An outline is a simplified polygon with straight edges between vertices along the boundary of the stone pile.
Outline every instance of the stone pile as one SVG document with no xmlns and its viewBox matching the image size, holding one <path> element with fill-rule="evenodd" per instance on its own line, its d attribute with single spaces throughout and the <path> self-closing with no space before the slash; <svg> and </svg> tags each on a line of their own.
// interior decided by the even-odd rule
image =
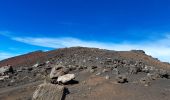
<svg viewBox="0 0 170 100">
<path fill-rule="evenodd" d="M 63 100 L 65 93 L 66 86 L 65 88 L 64 85 L 65 84 L 71 81 L 75 78 L 75 74 L 69 74 L 69 68 L 67 68 L 64 66 L 60 64 L 59 65 L 55 65 L 52 69 L 49 76 L 49 81 L 44 81 L 46 82 L 42 84 L 38 86 L 38 87 L 34 93 L 32 99 L 35 100 Z"/>
</svg>

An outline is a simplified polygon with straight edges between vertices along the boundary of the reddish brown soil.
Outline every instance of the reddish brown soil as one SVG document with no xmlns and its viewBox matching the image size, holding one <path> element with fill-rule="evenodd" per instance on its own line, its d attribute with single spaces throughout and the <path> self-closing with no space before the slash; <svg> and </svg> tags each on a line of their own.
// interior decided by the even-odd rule
<svg viewBox="0 0 170 100">
<path fill-rule="evenodd" d="M 72 70 L 68 73 L 73 73 L 76 75 L 76 79 L 77 83 L 74 83 L 65 85 L 69 93 L 66 95 L 65 100 L 170 100 L 170 79 L 160 78 L 156 80 L 152 80 L 150 86 L 145 86 L 144 84 L 140 83 L 139 79 L 145 77 L 148 73 L 141 72 L 137 74 L 131 75 L 127 75 L 129 83 L 120 84 L 116 82 L 116 75 L 112 73 L 113 62 L 108 59 L 117 60 L 117 59 L 122 61 L 125 60 L 133 63 L 139 61 L 145 64 L 145 65 L 152 66 L 159 69 L 164 69 L 169 71 L 170 65 L 169 63 L 165 63 L 145 54 L 146 53 L 135 51 L 112 51 L 94 48 L 73 47 L 71 48 L 66 48 L 45 52 L 40 51 L 34 52 L 19 56 L 0 61 L 0 67 L 8 64 L 13 66 L 15 71 L 18 68 L 25 67 L 32 68 L 32 65 L 38 62 L 43 63 L 50 60 L 50 64 L 40 66 L 31 70 L 25 70 L 25 69 L 21 72 L 16 73 L 15 77 L 19 78 L 17 79 L 12 77 L 12 78 L 0 83 L 0 96 L 0 100 L 31 100 L 32 95 L 37 85 L 44 82 L 39 83 L 39 81 L 43 81 L 44 77 L 49 74 L 50 70 L 46 71 L 46 67 L 61 63 L 65 66 L 73 65 L 76 66 L 76 70 Z M 98 66 L 97 67 L 94 72 L 89 72 L 89 68 L 94 66 Z M 5 85 L 10 83 L 11 79 L 16 79 L 15 85 L 14 83 L 9 86 Z M 126 69 L 122 70 L 121 74 L 125 74 L 127 73 Z M 108 69 L 108 72 L 103 72 L 102 73 L 103 69 Z M 106 75 L 110 75 L 110 79 L 106 79 Z M 30 77 L 23 80 L 20 80 L 27 76 Z M 101 75 L 97 75 L 100 71 Z"/>
</svg>

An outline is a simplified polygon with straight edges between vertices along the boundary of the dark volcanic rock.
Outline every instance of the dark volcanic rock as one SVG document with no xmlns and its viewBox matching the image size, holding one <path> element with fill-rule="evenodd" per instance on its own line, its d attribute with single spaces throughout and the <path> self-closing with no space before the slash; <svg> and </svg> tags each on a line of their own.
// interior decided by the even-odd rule
<svg viewBox="0 0 170 100">
<path fill-rule="evenodd" d="M 118 83 L 127 83 L 128 81 L 126 76 L 124 75 L 120 75 L 116 76 L 116 79 Z"/>
<path fill-rule="evenodd" d="M 6 61 L 12 63 L 14 73 L 10 73 L 6 76 L 2 75 L 0 78 L 7 77 L 0 81 L 0 100 L 25 100 L 25 96 L 26 97 L 30 98 L 34 90 L 29 89 L 37 86 L 32 83 L 41 82 L 46 78 L 46 85 L 43 85 L 35 91 L 39 91 L 33 94 L 35 98 L 44 98 L 47 100 L 49 100 L 54 97 L 63 92 L 63 88 L 58 87 L 67 87 L 70 94 L 66 96 L 66 100 L 123 100 L 169 100 L 170 96 L 169 95 L 169 71 L 170 65 L 167 63 L 163 63 L 147 55 L 142 51 L 115 51 L 93 48 L 75 47 L 70 48 L 66 48 L 45 52 L 38 52 L 11 58 L 0 63 L 7 64 Z M 66 77 L 68 75 L 76 75 L 75 79 Z M 28 88 L 23 88 L 24 86 L 28 86 Z M 147 88 L 143 86 L 151 86 Z M 59 93 L 58 90 L 62 90 Z M 116 84 L 120 82 L 121 84 Z M 122 83 L 127 83 L 123 85 Z M 50 76 L 50 72 L 52 73 Z"/>
</svg>

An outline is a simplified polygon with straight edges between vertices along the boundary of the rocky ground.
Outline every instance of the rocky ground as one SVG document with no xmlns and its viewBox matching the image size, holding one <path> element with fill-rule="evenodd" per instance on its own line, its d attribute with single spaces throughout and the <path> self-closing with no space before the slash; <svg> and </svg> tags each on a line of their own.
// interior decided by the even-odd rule
<svg viewBox="0 0 170 100">
<path fill-rule="evenodd" d="M 26 56 L 21 56 L 5 60 L 0 63 L 2 65 L 0 69 L 0 100 L 41 100 L 46 97 L 51 97 L 50 100 L 56 100 L 52 97 L 58 98 L 57 100 L 114 100 L 112 99 L 119 100 L 169 100 L 170 96 L 170 63 L 161 62 L 157 59 L 150 56 L 146 55 L 144 51 L 140 50 L 124 51 L 113 51 L 94 48 L 73 47 L 71 48 L 65 48 L 41 53 L 41 56 L 37 57 L 33 57 L 37 54 L 29 54 L 25 55 L 28 56 L 32 62 L 28 63 L 26 59 L 23 58 Z M 22 64 L 18 63 L 22 57 Z M 43 98 L 42 94 L 45 96 Z"/>
</svg>

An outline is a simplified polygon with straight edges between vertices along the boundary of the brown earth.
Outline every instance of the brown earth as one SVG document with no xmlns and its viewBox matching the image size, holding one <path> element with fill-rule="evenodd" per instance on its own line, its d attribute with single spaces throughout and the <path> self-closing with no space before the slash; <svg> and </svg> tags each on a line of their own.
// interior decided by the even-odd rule
<svg viewBox="0 0 170 100">
<path fill-rule="evenodd" d="M 141 66 L 151 66 L 158 70 L 163 69 L 169 72 L 170 64 L 162 62 L 152 57 L 147 55 L 142 51 L 138 50 L 128 51 L 113 51 L 94 48 L 73 47 L 71 48 L 66 48 L 45 52 L 39 51 L 7 59 L 0 62 L 0 65 L 3 66 L 9 64 L 13 66 L 15 73 L 10 78 L 0 82 L 0 100 L 31 100 L 33 92 L 35 91 L 37 85 L 43 83 L 44 78 L 48 76 L 50 72 L 52 66 L 56 64 L 61 64 L 68 67 L 72 66 L 69 73 L 74 73 L 76 76 L 75 81 L 65 85 L 66 89 L 67 88 L 65 100 L 169 100 L 170 96 L 170 79 L 166 77 L 160 77 L 154 80 L 150 80 L 149 85 L 144 84 L 140 82 L 140 79 L 146 77 L 148 73 L 151 74 L 156 72 L 156 70 L 148 72 L 139 71 L 137 74 L 130 74 L 129 71 L 130 65 Z M 126 75 L 129 82 L 121 84 L 117 83 L 116 76 L 117 76 L 113 71 L 115 68 L 119 70 L 121 75 Z M 33 69 L 31 66 L 38 62 L 41 65 Z M 24 67 L 27 67 L 21 71 L 23 72 L 17 72 L 17 70 Z M 50 61 L 50 63 L 46 64 L 45 61 Z M 134 65 L 137 63 L 141 64 L 143 65 Z M 16 81 L 11 83 L 11 80 L 15 80 Z M 105 78 L 109 75 L 109 79 Z M 27 79 L 23 78 L 27 76 Z M 72 68 L 75 67 L 75 69 Z M 31 70 L 28 69 L 31 68 Z"/>
</svg>

